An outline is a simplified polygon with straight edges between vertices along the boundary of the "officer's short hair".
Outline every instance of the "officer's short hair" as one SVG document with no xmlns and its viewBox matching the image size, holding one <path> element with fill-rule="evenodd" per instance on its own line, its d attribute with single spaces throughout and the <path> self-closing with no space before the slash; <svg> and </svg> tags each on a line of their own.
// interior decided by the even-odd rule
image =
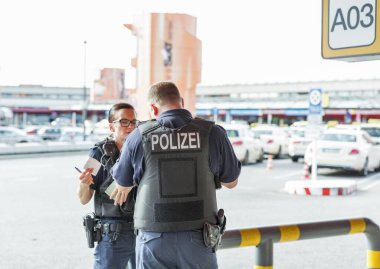
<svg viewBox="0 0 380 269">
<path fill-rule="evenodd" d="M 136 114 L 134 107 L 128 103 L 116 103 L 118 104 L 114 104 L 109 111 L 108 116 L 108 122 L 111 123 L 115 120 L 116 120 L 115 116 L 116 112 L 122 109 L 132 109 Z"/>
<path fill-rule="evenodd" d="M 152 104 L 162 105 L 180 102 L 181 98 L 180 93 L 177 87 L 173 82 L 167 81 L 162 81 L 164 82 L 159 82 L 152 85 L 150 88 L 148 95 L 148 101 Z"/>
</svg>

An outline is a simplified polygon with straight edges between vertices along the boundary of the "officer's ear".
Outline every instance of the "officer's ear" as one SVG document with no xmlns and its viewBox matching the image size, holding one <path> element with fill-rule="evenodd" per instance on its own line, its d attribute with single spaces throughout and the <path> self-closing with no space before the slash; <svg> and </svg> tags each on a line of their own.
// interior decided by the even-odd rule
<svg viewBox="0 0 380 269">
<path fill-rule="evenodd" d="M 111 132 L 115 132 L 115 128 L 113 123 L 109 123 L 109 129 Z"/>
<path fill-rule="evenodd" d="M 157 106 L 153 104 L 151 104 L 150 107 L 151 115 L 154 115 L 156 118 L 158 115 L 158 113 L 159 111 Z"/>
</svg>

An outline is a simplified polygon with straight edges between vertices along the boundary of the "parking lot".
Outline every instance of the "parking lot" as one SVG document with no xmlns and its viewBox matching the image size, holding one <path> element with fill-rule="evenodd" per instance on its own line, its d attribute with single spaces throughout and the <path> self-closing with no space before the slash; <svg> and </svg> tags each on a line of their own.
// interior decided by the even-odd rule
<svg viewBox="0 0 380 269">
<path fill-rule="evenodd" d="M 90 268 L 92 264 L 92 250 L 87 248 L 81 220 L 82 215 L 92 210 L 92 205 L 81 206 L 76 196 L 77 176 L 74 165 L 80 166 L 86 158 L 86 153 L 64 155 L 60 154 L 11 158 L 1 158 L 0 163 L 1 182 L 3 186 L 0 190 L 2 216 L 0 224 L 5 229 L 0 244 L 1 253 L 0 268 Z M 218 192 L 219 207 L 224 208 L 228 219 L 228 229 L 268 226 L 360 217 L 369 217 L 379 225 L 380 221 L 378 194 L 380 190 L 380 173 L 371 173 L 366 177 L 348 173 L 325 169 L 321 169 L 318 179 L 349 179 L 357 181 L 358 191 L 354 194 L 347 196 L 297 196 L 286 193 L 284 187 L 285 181 L 303 179 L 303 163 L 292 163 L 290 159 L 274 159 L 272 171 L 266 170 L 267 160 L 258 164 L 254 163 L 243 167 L 238 187 L 232 190 L 224 189 Z M 274 263 L 276 268 L 364 268 L 366 261 L 366 238 L 362 235 L 340 237 L 310 240 L 274 245 Z M 218 254 L 220 268 L 252 268 L 254 264 L 254 247 L 229 250 L 220 250 Z"/>
</svg>

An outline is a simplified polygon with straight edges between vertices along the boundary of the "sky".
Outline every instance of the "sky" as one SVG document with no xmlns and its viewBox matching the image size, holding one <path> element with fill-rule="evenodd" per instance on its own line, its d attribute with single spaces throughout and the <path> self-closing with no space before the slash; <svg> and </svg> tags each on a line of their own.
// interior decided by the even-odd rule
<svg viewBox="0 0 380 269">
<path fill-rule="evenodd" d="M 279 83 L 286 82 L 380 78 L 380 62 L 376 61 L 349 63 L 342 61 L 321 59 L 321 34 L 322 0 L 276 0 L 272 1 L 242 0 L 195 1 L 175 0 L 106 0 L 1 0 L 0 5 L 0 85 L 37 84 L 47 86 L 62 86 L 83 87 L 85 80 L 87 86 L 92 87 L 94 80 L 98 78 L 101 69 L 114 67 L 126 69 L 126 84 L 128 88 L 134 87 L 135 70 L 130 66 L 130 59 L 136 55 L 135 38 L 122 24 L 133 23 L 134 16 L 150 12 L 184 13 L 197 17 L 197 36 L 202 42 L 202 85 L 242 84 L 255 83 Z M 86 65 L 84 65 L 84 55 L 86 55 Z M 85 49 L 84 41 L 87 41 L 85 54 Z"/>
</svg>

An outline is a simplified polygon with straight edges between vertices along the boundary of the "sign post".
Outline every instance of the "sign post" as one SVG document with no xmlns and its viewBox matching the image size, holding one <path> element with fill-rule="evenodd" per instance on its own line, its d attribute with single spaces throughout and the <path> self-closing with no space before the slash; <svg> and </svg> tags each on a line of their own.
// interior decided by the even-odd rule
<svg viewBox="0 0 380 269">
<path fill-rule="evenodd" d="M 348 61 L 359 61 L 376 60 L 380 59 L 380 19 L 378 19 L 380 12 L 380 5 L 377 0 L 322 0 L 322 57 L 326 59 L 334 59 Z"/>
<path fill-rule="evenodd" d="M 312 180 L 316 180 L 317 174 L 317 158 L 316 154 L 317 148 L 317 141 L 320 135 L 321 131 L 322 118 L 323 114 L 322 103 L 322 89 L 311 89 L 309 92 L 309 111 L 307 119 L 308 119 L 308 124 L 305 135 L 307 137 L 312 138 L 313 142 L 312 166 L 311 177 Z"/>
</svg>

